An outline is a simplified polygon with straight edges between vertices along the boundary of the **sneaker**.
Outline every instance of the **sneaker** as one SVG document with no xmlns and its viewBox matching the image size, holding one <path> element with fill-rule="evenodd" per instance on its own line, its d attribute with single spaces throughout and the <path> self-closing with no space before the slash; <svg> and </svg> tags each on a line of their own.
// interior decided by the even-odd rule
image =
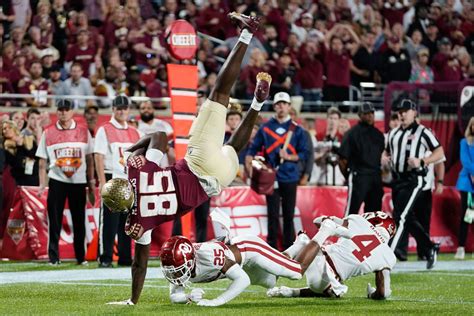
<svg viewBox="0 0 474 316">
<path fill-rule="evenodd" d="M 456 253 L 454 257 L 454 259 L 460 260 L 464 260 L 465 256 L 465 248 L 463 247 L 458 247 Z"/>
<path fill-rule="evenodd" d="M 113 264 L 110 262 L 100 262 L 99 264 L 99 268 L 113 268 Z"/>
<path fill-rule="evenodd" d="M 61 261 L 59 260 L 52 260 L 54 261 L 50 261 L 49 264 L 48 262 L 49 266 L 54 266 L 56 267 L 60 265 L 61 263 Z"/>
<path fill-rule="evenodd" d="M 87 266 L 89 265 L 88 261 L 84 260 L 82 261 L 77 263 L 78 265 Z"/>
<path fill-rule="evenodd" d="M 272 81 L 272 77 L 267 73 L 263 72 L 259 72 L 256 77 L 257 81 L 255 90 L 254 95 L 257 101 L 260 102 L 264 102 L 269 96 L 270 90 L 270 86 Z"/>
<path fill-rule="evenodd" d="M 245 15 L 238 13 L 234 11 L 228 14 L 228 17 L 242 29 L 247 28 L 251 33 L 255 33 L 258 29 L 260 25 L 260 17 L 250 16 Z"/>
<path fill-rule="evenodd" d="M 437 259 L 437 255 L 440 249 L 440 244 L 436 242 L 430 250 L 427 257 L 427 263 L 426 267 L 427 269 L 431 269 L 436 265 Z"/>
</svg>

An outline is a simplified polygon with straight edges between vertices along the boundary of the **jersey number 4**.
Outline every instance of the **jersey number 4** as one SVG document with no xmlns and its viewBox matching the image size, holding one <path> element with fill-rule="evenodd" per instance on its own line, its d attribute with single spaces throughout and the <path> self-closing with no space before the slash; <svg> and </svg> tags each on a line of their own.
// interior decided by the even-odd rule
<svg viewBox="0 0 474 316">
<path fill-rule="evenodd" d="M 359 249 L 359 250 L 355 249 L 352 253 L 360 262 L 364 262 L 363 261 L 371 256 L 371 251 L 375 249 L 379 244 L 380 246 L 380 242 L 378 239 L 375 235 L 367 234 L 369 235 L 358 235 L 351 238 L 351 239 Z"/>
<path fill-rule="evenodd" d="M 139 202 L 141 217 L 150 217 L 160 215 L 172 215 L 176 214 L 178 207 L 178 203 L 174 184 L 171 173 L 170 171 L 158 171 L 153 173 L 153 182 L 150 184 L 148 180 L 149 174 L 144 172 L 140 172 L 140 200 Z"/>
</svg>

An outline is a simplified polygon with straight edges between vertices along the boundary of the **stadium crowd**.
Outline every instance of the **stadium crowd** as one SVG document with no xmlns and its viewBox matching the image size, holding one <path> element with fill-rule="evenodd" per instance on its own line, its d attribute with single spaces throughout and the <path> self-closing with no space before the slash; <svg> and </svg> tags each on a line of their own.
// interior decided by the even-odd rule
<svg viewBox="0 0 474 316">
<path fill-rule="evenodd" d="M 311 103 L 319 100 L 337 102 L 349 100 L 350 86 L 360 87 L 361 82 L 389 83 L 393 81 L 424 83 L 459 81 L 474 77 L 472 61 L 474 54 L 474 8 L 470 2 L 462 0 L 432 1 L 331 0 L 323 1 L 247 1 L 107 0 L 56 0 L 52 1 L 4 0 L 0 5 L 0 93 L 32 94 L 29 98 L 17 99 L 0 98 L 0 105 L 29 107 L 28 112 L 16 111 L 3 118 L 2 131 L 6 162 L 15 185 L 40 185 L 37 149 L 44 128 L 52 123 L 48 114 L 40 108 L 54 105 L 45 95 L 107 97 L 99 99 L 72 99 L 71 108 L 83 110 L 90 134 L 95 137 L 98 111 L 104 108 L 127 111 L 134 106 L 140 109 L 140 121 L 130 118 L 121 122 L 122 126 L 135 126 L 144 134 L 159 130 L 172 134 L 171 126 L 153 117 L 153 109 L 166 108 L 161 102 L 118 105 L 113 101 L 117 95 L 140 96 L 159 98 L 168 96 L 166 64 L 177 62 L 166 50 L 166 28 L 177 19 L 187 19 L 201 34 L 196 59 L 199 72 L 199 98 L 208 96 L 215 83 L 221 62 L 239 39 L 240 30 L 228 20 L 227 13 L 232 11 L 263 16 L 263 26 L 251 41 L 242 65 L 240 79 L 234 88 L 233 96 L 239 99 L 251 99 L 255 89 L 257 73 L 265 71 L 272 75 L 271 97 L 274 102 L 265 109 L 276 111 L 275 129 L 290 116 L 299 123 L 297 133 L 309 141 L 298 140 L 298 150 L 284 159 L 297 161 L 296 173 L 289 167 L 290 176 L 284 174 L 284 167 L 278 171 L 279 190 L 295 191 L 297 185 L 347 185 L 347 177 L 339 166 L 339 152 L 344 136 L 351 126 L 336 106 L 327 109 L 327 129 L 324 135 L 316 135 L 313 119 L 297 119 L 298 113 L 289 106 L 282 110 L 281 102 L 290 104 L 290 96 L 303 96 L 303 111 L 322 110 Z M 245 155 L 253 156 L 261 149 L 255 144 L 239 157 L 241 168 L 235 184 L 247 183 L 252 169 Z M 227 116 L 227 139 L 243 118 L 239 107 L 230 110 Z M 14 188 L 4 185 L 2 223 L 4 228 Z M 271 146 L 261 141 L 264 125 L 255 127 L 252 139 L 259 139 L 259 145 Z M 267 203 L 275 208 L 280 205 L 280 196 L 267 196 Z M 285 247 L 293 240 L 294 231 L 285 237 Z M 286 227 L 291 227 L 294 210 L 289 212 Z M 293 210 L 296 193 L 291 193 L 289 208 Z M 279 165 L 279 158 L 273 158 L 275 168 Z M 172 162 L 174 157 L 170 151 L 168 159 Z M 276 240 L 271 240 L 270 244 L 276 247 Z"/>
</svg>

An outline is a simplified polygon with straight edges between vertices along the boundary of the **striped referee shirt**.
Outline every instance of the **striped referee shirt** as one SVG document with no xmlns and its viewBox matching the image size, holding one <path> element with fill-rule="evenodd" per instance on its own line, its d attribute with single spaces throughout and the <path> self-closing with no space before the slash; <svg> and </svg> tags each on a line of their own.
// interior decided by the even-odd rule
<svg viewBox="0 0 474 316">
<path fill-rule="evenodd" d="M 412 171 L 408 164 L 408 158 L 424 158 L 427 151 L 433 152 L 436 148 L 440 147 L 440 143 L 431 131 L 424 126 L 414 123 L 405 129 L 401 127 L 396 128 L 389 132 L 386 150 L 391 156 L 392 171 L 399 173 L 403 173 Z"/>
</svg>

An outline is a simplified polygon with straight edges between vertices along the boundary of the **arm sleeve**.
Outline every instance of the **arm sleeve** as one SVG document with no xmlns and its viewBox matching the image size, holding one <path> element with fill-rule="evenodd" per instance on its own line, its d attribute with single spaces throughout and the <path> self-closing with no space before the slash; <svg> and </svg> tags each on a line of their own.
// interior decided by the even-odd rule
<svg viewBox="0 0 474 316">
<path fill-rule="evenodd" d="M 104 127 L 100 127 L 97 131 L 96 138 L 95 136 L 94 148 L 93 152 L 99 154 L 106 155 L 108 146 L 108 145 Z"/>
<path fill-rule="evenodd" d="M 246 289 L 250 284 L 250 279 L 246 272 L 237 264 L 235 264 L 229 268 L 225 274 L 226 277 L 232 281 L 232 282 L 229 286 L 226 291 L 216 298 L 216 301 L 219 301 L 219 305 L 225 304 L 230 301 L 236 297 Z"/>
<path fill-rule="evenodd" d="M 179 286 L 172 284 L 170 284 L 169 291 L 170 299 L 172 303 L 177 304 L 183 304 L 188 302 L 188 300 L 187 296 L 185 292 L 185 288 L 183 286 Z"/>
<path fill-rule="evenodd" d="M 461 140 L 460 149 L 460 158 L 462 166 L 467 170 L 468 170 L 469 174 L 474 175 L 474 169 L 473 162 L 470 155 L 469 150 L 469 146 L 465 138 Z"/>
<path fill-rule="evenodd" d="M 45 132 L 43 131 L 36 153 L 36 156 L 42 159 L 46 159 L 46 161 L 48 157 L 47 152 L 45 140 Z"/>
</svg>

